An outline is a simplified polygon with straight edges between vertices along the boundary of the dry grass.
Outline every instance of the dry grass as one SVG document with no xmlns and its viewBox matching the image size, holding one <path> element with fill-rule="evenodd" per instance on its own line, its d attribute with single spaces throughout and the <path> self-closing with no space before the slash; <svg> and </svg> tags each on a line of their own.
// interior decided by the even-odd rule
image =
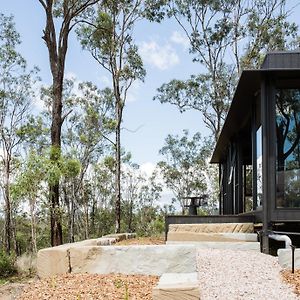
<svg viewBox="0 0 300 300">
<path fill-rule="evenodd" d="M 24 290 L 22 294 L 18 299 L 21 300 L 57 299 L 72 300 L 120 300 L 128 300 L 126 299 L 137 300 L 139 299 L 148 300 L 152 299 L 152 289 L 157 283 L 159 278 L 156 276 L 132 275 L 111 274 L 107 275 L 89 274 L 64 274 L 66 275 L 55 276 L 50 278 L 39 280 L 28 285 Z"/>
</svg>

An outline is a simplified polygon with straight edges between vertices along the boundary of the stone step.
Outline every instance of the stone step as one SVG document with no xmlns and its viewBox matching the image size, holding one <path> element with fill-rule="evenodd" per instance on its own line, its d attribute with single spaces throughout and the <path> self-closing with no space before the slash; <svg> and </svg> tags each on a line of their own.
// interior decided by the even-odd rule
<svg viewBox="0 0 300 300">
<path fill-rule="evenodd" d="M 259 239 L 257 239 L 257 234 L 253 233 L 209 233 L 180 231 L 172 232 L 172 231 L 168 233 L 167 241 L 192 241 L 203 242 L 201 241 L 212 242 L 255 242 Z"/>
<path fill-rule="evenodd" d="M 170 224 L 169 227 L 169 232 L 184 232 L 205 233 L 253 233 L 254 231 L 254 224 L 252 223 L 209 223 L 205 224 Z"/>
<path fill-rule="evenodd" d="M 166 273 L 161 276 L 157 286 L 153 288 L 153 300 L 200 300 L 200 292 L 199 285 L 196 272 L 193 273 Z"/>
<path fill-rule="evenodd" d="M 204 241 L 200 242 L 194 241 L 167 241 L 166 244 L 169 245 L 194 245 L 196 248 L 201 249 L 222 249 L 243 250 L 247 250 L 260 251 L 260 243 L 258 242 L 219 242 L 221 241 L 215 242 L 210 242 Z"/>
<path fill-rule="evenodd" d="M 253 223 L 210 223 L 208 224 L 170 224 L 167 236 L 167 241 L 170 242 L 172 241 L 181 242 L 191 241 L 196 242 L 257 242 L 257 234 L 254 233 L 254 227 Z"/>
<path fill-rule="evenodd" d="M 281 267 L 285 269 L 291 269 L 292 267 L 292 251 L 293 250 L 289 249 L 281 248 L 283 249 L 278 249 L 277 253 L 278 257 L 278 261 Z M 299 269 L 300 267 L 300 249 L 295 249 L 294 258 L 294 267 L 295 269 Z"/>
</svg>

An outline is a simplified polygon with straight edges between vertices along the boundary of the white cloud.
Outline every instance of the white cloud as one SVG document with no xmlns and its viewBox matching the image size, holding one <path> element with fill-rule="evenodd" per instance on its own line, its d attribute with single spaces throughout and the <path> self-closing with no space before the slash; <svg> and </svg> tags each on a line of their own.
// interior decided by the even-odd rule
<svg viewBox="0 0 300 300">
<path fill-rule="evenodd" d="M 74 82 L 74 86 L 72 90 L 72 93 L 76 95 L 77 96 L 83 96 L 83 94 L 81 90 L 79 89 L 79 85 L 82 81 L 78 78 L 76 74 L 72 72 L 67 72 L 65 75 L 65 79 L 72 80 Z"/>
<path fill-rule="evenodd" d="M 134 81 L 128 91 L 127 96 L 127 101 L 129 102 L 133 102 L 137 101 L 139 96 L 140 82 L 136 81 Z M 100 89 L 103 89 L 107 87 L 110 88 L 112 88 L 112 83 L 111 79 L 107 76 L 105 75 L 101 75 L 101 76 L 97 78 L 97 80 L 99 83 Z"/>
<path fill-rule="evenodd" d="M 137 101 L 139 96 L 140 96 L 139 91 L 141 85 L 140 82 L 136 81 L 134 81 L 130 87 L 127 94 L 127 101 L 129 102 L 133 102 Z"/>
<path fill-rule="evenodd" d="M 141 56 L 144 61 L 152 65 L 161 70 L 165 70 L 170 68 L 180 63 L 179 58 L 174 48 L 168 43 L 164 45 L 160 46 L 157 42 L 153 41 L 149 41 L 151 42 L 142 42 L 139 48 L 139 51 Z"/>
<path fill-rule="evenodd" d="M 77 77 L 78 76 L 74 73 L 70 71 L 66 72 L 64 77 L 67 79 L 74 79 L 74 81 Z"/>
<path fill-rule="evenodd" d="M 32 100 L 32 104 L 34 109 L 35 109 L 39 112 L 43 111 L 46 108 L 45 105 L 44 101 L 41 98 L 41 87 L 44 85 L 39 82 L 36 82 L 34 85 L 33 89 L 34 91 L 34 98 Z"/>
<path fill-rule="evenodd" d="M 140 170 L 144 173 L 149 177 L 151 176 L 156 167 L 157 166 L 153 163 L 151 162 L 147 162 L 142 164 L 141 163 Z"/>
<path fill-rule="evenodd" d="M 173 32 L 170 38 L 170 41 L 176 44 L 180 45 L 186 50 L 188 49 L 190 44 L 189 40 L 186 35 L 185 35 L 178 31 L 173 31 Z"/>
<path fill-rule="evenodd" d="M 112 87 L 112 83 L 111 79 L 107 76 L 105 75 L 103 75 L 99 77 L 98 80 L 99 81 L 100 89 L 102 89 L 107 87 L 111 88 Z"/>
</svg>

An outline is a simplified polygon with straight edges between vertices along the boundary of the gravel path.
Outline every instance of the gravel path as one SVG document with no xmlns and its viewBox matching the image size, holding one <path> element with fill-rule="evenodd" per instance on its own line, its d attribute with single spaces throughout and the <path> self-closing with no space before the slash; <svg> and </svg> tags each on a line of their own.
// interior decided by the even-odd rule
<svg viewBox="0 0 300 300">
<path fill-rule="evenodd" d="M 253 251 L 247 251 L 204 249 L 199 249 L 197 258 L 201 295 L 201 299 L 206 300 L 214 299 L 231 300 L 241 299 L 252 300 L 289 300 L 300 299 L 292 292 L 292 288 L 282 282 L 281 278 L 279 273 L 281 269 L 277 262 L 277 258 L 272 256 Z"/>
</svg>

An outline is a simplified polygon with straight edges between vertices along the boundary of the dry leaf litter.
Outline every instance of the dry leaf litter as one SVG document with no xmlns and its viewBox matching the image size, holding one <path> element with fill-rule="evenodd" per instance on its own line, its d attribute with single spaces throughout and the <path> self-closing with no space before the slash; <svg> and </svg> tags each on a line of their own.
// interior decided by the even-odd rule
<svg viewBox="0 0 300 300">
<path fill-rule="evenodd" d="M 108 275 L 86 274 L 66 274 L 64 275 L 56 276 L 40 280 L 28 285 L 18 299 L 21 300 L 69 300 L 121 300 L 127 299 L 134 300 L 138 300 L 142 299 L 147 300 L 152 300 L 152 289 L 157 283 L 159 278 L 155 276 L 128 275 L 112 274 Z"/>
</svg>

